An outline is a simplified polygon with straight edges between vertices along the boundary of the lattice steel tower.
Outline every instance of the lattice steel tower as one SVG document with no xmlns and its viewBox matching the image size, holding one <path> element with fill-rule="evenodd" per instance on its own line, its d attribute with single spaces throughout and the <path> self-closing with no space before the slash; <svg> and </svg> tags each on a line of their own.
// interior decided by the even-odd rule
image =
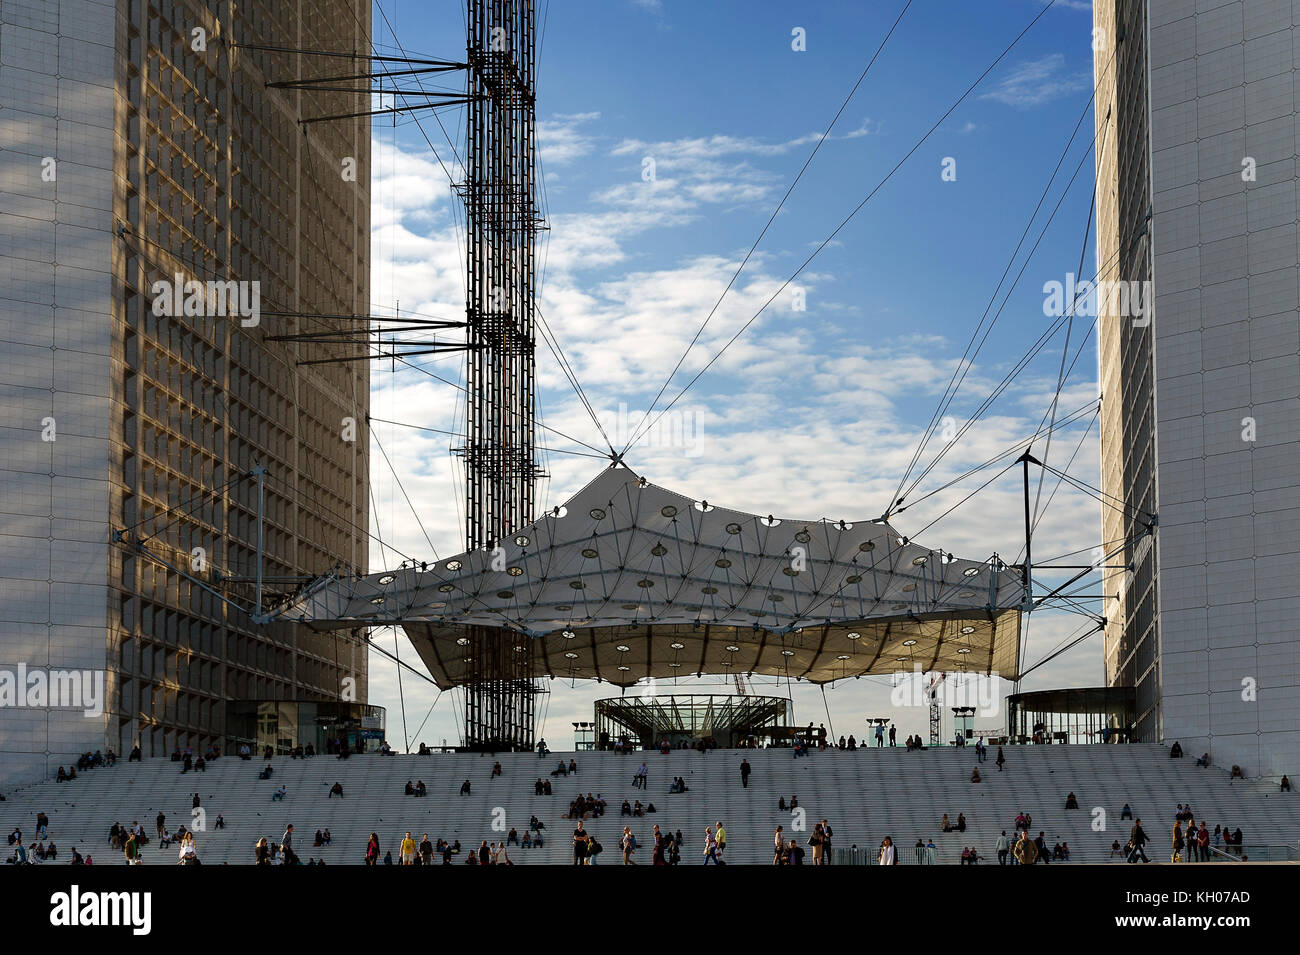
<svg viewBox="0 0 1300 955">
<path fill-rule="evenodd" d="M 456 187 L 465 205 L 467 228 L 467 337 L 466 444 L 459 450 L 466 472 L 466 547 L 518 549 L 510 534 L 532 520 L 537 469 L 534 444 L 534 257 L 537 233 L 544 226 L 536 201 L 535 126 L 535 12 L 533 0 L 468 0 L 466 181 Z M 476 676 L 466 687 L 465 746 L 480 749 L 520 749 L 533 747 L 535 682 L 529 640 L 507 630 L 476 627 L 467 650 Z"/>
</svg>

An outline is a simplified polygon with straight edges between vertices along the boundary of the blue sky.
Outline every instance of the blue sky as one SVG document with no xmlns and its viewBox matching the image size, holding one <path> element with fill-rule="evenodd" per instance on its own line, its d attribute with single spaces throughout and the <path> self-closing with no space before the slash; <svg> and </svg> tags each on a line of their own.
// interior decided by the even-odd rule
<svg viewBox="0 0 1300 955">
<path fill-rule="evenodd" d="M 1092 26 L 1088 3 L 1060 1 L 733 345 L 721 349 L 1045 5 L 1041 0 L 916 0 L 661 399 L 660 408 L 721 351 L 721 356 L 626 460 L 655 483 L 754 512 L 852 519 L 878 517 L 890 500 L 1091 94 Z M 540 0 L 546 30 L 540 53 L 537 110 L 548 231 L 542 240 L 541 310 L 608 430 L 640 419 L 906 2 L 675 2 L 671 0 Z M 450 111 L 420 118 L 437 158 L 412 120 L 375 120 L 372 178 L 372 299 L 376 313 L 463 314 L 463 224 L 445 172 L 463 152 L 463 115 Z M 375 536 L 419 560 L 464 549 L 458 471 L 446 437 L 404 426 L 459 430 L 464 417 L 457 390 L 420 372 L 374 366 L 372 402 L 374 433 L 401 479 L 400 490 L 379 453 L 373 454 Z M 947 414 L 960 427 L 1048 324 L 1042 286 L 1073 271 L 1092 276 L 1095 233 L 1085 234 L 1094 179 L 1089 114 L 1012 271 L 1014 277 L 1077 166 L 1079 171 Z M 968 558 L 1015 557 L 1023 544 L 1020 477 L 1012 472 L 951 513 L 947 509 L 995 473 L 992 469 L 895 517 L 899 530 Z M 1055 393 L 1064 339 L 1058 335 L 922 481 L 912 500 L 1033 433 Z M 450 0 L 385 0 L 381 7 L 409 55 L 458 58 L 465 48 L 461 4 Z M 1091 498 L 1063 487 L 1045 510 L 1035 540 L 1036 558 L 1092 549 L 1099 541 L 1101 513 Z M 549 353 L 539 342 L 539 406 L 544 424 L 598 448 L 604 443 Z M 457 739 L 458 701 L 407 675 L 402 682 L 410 733 L 434 707 L 415 743 Z M 835 733 L 863 732 L 863 717 L 888 711 L 889 681 L 877 678 L 827 689 L 826 701 Z M 557 504 L 592 478 L 603 462 L 569 453 L 587 449 L 551 434 L 541 501 Z M 572 745 L 570 720 L 591 719 L 591 702 L 609 689 L 554 681 L 544 733 L 555 748 Z M 1096 637 L 1026 679 L 1024 689 L 1101 683 L 1100 639 Z M 1052 441 L 1051 462 L 1085 481 L 1098 483 L 1097 433 L 1089 415 Z M 1039 612 L 1031 624 L 1026 657 L 1036 661 L 1086 621 L 1075 613 Z M 404 741 L 395 667 L 376 653 L 371 660 L 370 700 L 389 707 L 389 739 Z M 1061 394 L 1062 415 L 1097 399 L 1095 343 L 1089 339 Z M 827 719 L 820 692 L 768 683 L 755 691 L 794 696 L 797 719 Z M 431 373 L 459 382 L 463 360 L 456 356 L 423 364 Z M 923 709 L 895 712 L 901 735 L 924 730 Z M 387 54 L 397 45 L 377 7 L 374 45 Z M 410 646 L 387 631 L 376 638 L 418 667 Z M 376 544 L 372 570 L 402 559 Z M 1071 359 L 1089 322 L 1074 323 Z M 937 437 L 920 460 L 928 465 L 944 443 Z M 794 29 L 804 30 L 806 50 L 791 49 Z"/>
</svg>

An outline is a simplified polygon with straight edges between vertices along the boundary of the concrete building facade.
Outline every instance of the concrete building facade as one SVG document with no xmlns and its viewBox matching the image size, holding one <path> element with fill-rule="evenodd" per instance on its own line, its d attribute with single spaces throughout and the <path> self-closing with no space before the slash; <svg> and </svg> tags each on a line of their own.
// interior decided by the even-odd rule
<svg viewBox="0 0 1300 955">
<path fill-rule="evenodd" d="M 1209 752 L 1216 765 L 1240 765 L 1248 776 L 1280 776 L 1300 768 L 1300 662 L 1300 580 L 1295 571 L 1300 555 L 1300 247 L 1298 234 L 1297 103 L 1300 97 L 1300 3 L 1280 0 L 1097 0 L 1094 6 L 1098 197 L 1097 266 L 1119 280 L 1151 281 L 1155 307 L 1143 318 L 1103 309 L 1098 327 L 1102 396 L 1102 489 L 1123 504 L 1105 511 L 1103 541 L 1129 541 L 1121 569 L 1105 573 L 1107 683 L 1136 687 L 1141 738 L 1180 743 L 1189 754 Z"/>
<path fill-rule="evenodd" d="M 267 81 L 301 78 L 320 66 L 299 55 L 246 49 L 243 44 L 349 52 L 369 50 L 370 3 L 359 0 L 6 0 L 0 7 L 0 498 L 0 764 L 5 785 L 46 777 L 84 752 L 110 747 L 124 754 L 138 741 L 146 755 L 224 743 L 228 702 L 241 699 L 366 700 L 366 650 L 358 635 L 317 634 L 285 622 L 260 627 L 220 597 L 251 601 L 256 568 L 258 489 L 249 471 L 264 466 L 264 573 L 272 590 L 339 565 L 366 569 L 368 510 L 367 363 L 302 365 L 306 346 L 270 337 L 330 326 L 308 316 L 369 314 L 369 121 L 366 117 L 301 127 L 302 116 L 358 109 L 356 97 L 266 89 Z M 105 682 L 101 712 L 63 700 L 5 696 L 4 673 L 84 669 Z M 192 282 L 219 284 L 174 315 L 163 289 Z"/>
</svg>

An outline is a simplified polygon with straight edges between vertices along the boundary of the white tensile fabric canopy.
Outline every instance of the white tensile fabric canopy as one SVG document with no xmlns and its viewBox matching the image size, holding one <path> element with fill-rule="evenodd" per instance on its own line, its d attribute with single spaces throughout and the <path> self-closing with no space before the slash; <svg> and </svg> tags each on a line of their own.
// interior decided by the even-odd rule
<svg viewBox="0 0 1300 955">
<path fill-rule="evenodd" d="M 861 521 L 795 520 L 732 511 L 652 485 L 623 466 L 610 466 L 569 501 L 501 541 L 496 548 L 358 577 L 326 576 L 306 588 L 278 616 L 323 629 L 402 625 L 440 688 L 465 684 L 475 671 L 466 654 L 470 627 L 501 628 L 515 652 L 532 654 L 533 672 L 552 676 L 603 680 L 626 687 L 645 677 L 666 678 L 696 674 L 759 673 L 823 683 L 851 676 L 919 669 L 1016 675 L 1023 587 L 1020 572 L 992 560 L 972 562 L 907 541 L 883 519 Z"/>
</svg>

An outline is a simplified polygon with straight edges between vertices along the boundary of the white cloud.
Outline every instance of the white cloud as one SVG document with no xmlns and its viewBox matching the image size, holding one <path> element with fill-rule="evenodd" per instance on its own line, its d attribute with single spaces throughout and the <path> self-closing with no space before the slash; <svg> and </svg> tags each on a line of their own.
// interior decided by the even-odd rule
<svg viewBox="0 0 1300 955">
<path fill-rule="evenodd" d="M 600 119 L 600 112 L 586 112 L 577 114 L 557 114 L 546 120 L 539 121 L 537 125 L 537 141 L 542 163 L 553 166 L 566 164 L 590 153 L 594 140 L 586 130 L 590 124 Z"/>
<path fill-rule="evenodd" d="M 1031 108 L 1090 88 L 1092 81 L 1090 72 L 1072 72 L 1067 69 L 1064 54 L 1052 53 L 1035 60 L 1020 63 L 1003 75 L 989 92 L 982 94 L 982 99 L 991 99 L 1020 109 Z"/>
</svg>

